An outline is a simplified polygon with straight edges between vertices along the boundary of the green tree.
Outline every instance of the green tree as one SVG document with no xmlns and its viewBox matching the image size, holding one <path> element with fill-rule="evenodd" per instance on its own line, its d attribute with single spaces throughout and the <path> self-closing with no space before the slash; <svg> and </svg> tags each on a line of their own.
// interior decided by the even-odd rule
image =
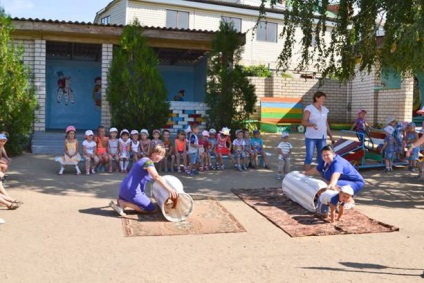
<svg viewBox="0 0 424 283">
<path fill-rule="evenodd" d="M 279 58 L 279 64 L 282 69 L 287 69 L 290 64 L 295 44 L 295 29 L 300 28 L 303 33 L 303 37 L 300 43 L 302 59 L 296 69 L 302 70 L 314 65 L 325 76 L 335 76 L 344 81 L 351 79 L 354 75 L 355 66 L 359 63 L 360 70 L 370 71 L 373 66 L 383 66 L 403 74 L 423 71 L 424 63 L 424 2 L 416 0 L 403 1 L 393 0 L 337 0 L 338 10 L 335 15 L 328 12 L 328 7 L 337 1 L 325 0 L 288 0 L 286 4 L 286 8 L 283 14 L 284 22 L 284 27 L 280 37 L 284 39 L 284 45 Z M 271 10 L 266 8 L 267 3 L 276 4 L 279 0 L 263 0 L 260 9 L 260 18 L 266 17 L 266 13 Z M 331 32 L 331 41 L 325 42 L 324 36 L 326 32 Z M 384 40 L 381 36 L 377 41 L 377 36 L 384 34 Z M 335 27 L 329 29 L 329 22 Z M 313 37 L 316 41 L 313 45 Z M 318 59 L 314 60 L 315 55 Z"/>
<path fill-rule="evenodd" d="M 0 112 L 0 132 L 5 131 L 9 136 L 6 148 L 8 154 L 13 155 L 19 154 L 23 151 L 24 146 L 28 144 L 33 123 L 35 119 L 35 110 L 37 106 L 33 81 L 30 69 L 23 63 L 23 55 L 24 51 L 23 47 L 19 45 L 15 45 L 11 39 L 10 34 L 13 30 L 13 26 L 11 18 L 5 13 L 4 9 L 0 7 Z"/>
<path fill-rule="evenodd" d="M 235 130 L 243 127 L 243 123 L 254 111 L 254 107 L 257 99 L 255 93 L 255 87 L 250 83 L 243 70 L 242 66 L 238 65 L 242 50 L 242 46 L 239 35 L 232 26 L 227 23 L 221 22 L 219 31 L 216 34 L 212 42 L 212 50 L 210 53 L 210 62 L 208 72 L 209 79 L 207 84 L 206 97 L 206 102 L 209 106 L 208 115 L 208 126 L 219 129 L 225 126 Z"/>
<path fill-rule="evenodd" d="M 167 92 L 164 81 L 158 70 L 158 59 L 153 49 L 148 46 L 146 40 L 143 35 L 143 29 L 136 20 L 133 24 L 125 27 L 121 38 L 120 45 L 114 49 L 112 62 L 109 71 L 108 77 L 107 100 L 110 106 L 110 110 L 112 118 L 112 125 L 119 128 L 137 129 L 144 128 L 150 129 L 163 127 L 166 123 L 170 107 L 167 101 Z"/>
</svg>

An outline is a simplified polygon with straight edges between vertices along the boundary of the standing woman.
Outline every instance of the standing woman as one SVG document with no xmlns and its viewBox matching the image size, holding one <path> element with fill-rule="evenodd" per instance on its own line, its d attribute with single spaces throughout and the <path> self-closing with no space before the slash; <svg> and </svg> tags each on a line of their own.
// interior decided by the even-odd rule
<svg viewBox="0 0 424 283">
<path fill-rule="evenodd" d="M 313 103 L 307 106 L 303 111 L 302 124 L 306 129 L 305 134 L 305 138 L 306 154 L 304 164 L 304 170 L 306 171 L 310 169 L 314 153 L 315 146 L 317 150 L 317 162 L 319 165 L 322 161 L 321 151 L 324 146 L 326 146 L 326 136 L 328 135 L 333 143 L 334 141 L 332 135 L 331 130 L 328 124 L 327 118 L 329 111 L 323 104 L 324 104 L 326 98 L 326 94 L 318 90 L 313 96 Z"/>
</svg>

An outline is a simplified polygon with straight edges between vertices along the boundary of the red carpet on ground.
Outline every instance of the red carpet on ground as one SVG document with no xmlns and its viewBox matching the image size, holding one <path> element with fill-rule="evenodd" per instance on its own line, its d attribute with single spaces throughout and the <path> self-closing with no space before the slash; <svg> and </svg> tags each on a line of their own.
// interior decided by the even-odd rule
<svg viewBox="0 0 424 283">
<path fill-rule="evenodd" d="M 232 192 L 238 196 L 242 200 L 292 237 L 333 235 L 346 234 L 353 234 L 374 233 L 399 231 L 399 228 L 378 221 L 370 218 L 354 209 L 346 210 L 340 222 L 333 224 L 312 213 L 309 212 L 285 196 L 281 188 L 264 188 L 260 189 L 232 189 Z"/>
<path fill-rule="evenodd" d="M 243 226 L 236 220 L 232 214 L 215 199 L 210 197 L 196 196 L 192 196 L 194 203 L 194 207 L 192 215 L 186 220 L 181 222 L 168 222 L 160 212 L 152 214 L 131 214 L 122 218 L 122 222 L 124 235 L 128 237 L 139 236 L 158 236 L 181 235 L 203 234 L 226 233 L 231 233 L 246 232 Z"/>
</svg>

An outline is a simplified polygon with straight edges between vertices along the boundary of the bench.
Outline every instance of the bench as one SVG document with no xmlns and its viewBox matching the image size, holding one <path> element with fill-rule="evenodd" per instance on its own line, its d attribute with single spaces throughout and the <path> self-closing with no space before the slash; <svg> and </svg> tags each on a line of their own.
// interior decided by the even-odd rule
<svg viewBox="0 0 424 283">
<path fill-rule="evenodd" d="M 303 112 L 302 98 L 282 97 L 264 97 L 260 99 L 261 109 L 260 113 L 261 129 L 268 132 L 277 132 L 288 129 L 290 131 L 294 130 L 299 131 L 298 127 L 301 123 Z"/>
</svg>

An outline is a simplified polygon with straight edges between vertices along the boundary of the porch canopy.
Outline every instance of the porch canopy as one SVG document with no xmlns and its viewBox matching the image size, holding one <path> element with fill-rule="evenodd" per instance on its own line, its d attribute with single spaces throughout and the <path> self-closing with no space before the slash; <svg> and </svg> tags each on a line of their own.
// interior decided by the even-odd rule
<svg viewBox="0 0 424 283">
<path fill-rule="evenodd" d="M 111 44 L 118 45 L 124 26 L 122 25 L 108 25 L 78 22 L 72 22 L 34 19 L 14 18 L 13 22 L 15 29 L 12 33 L 12 37 L 16 40 L 22 39 L 29 40 L 41 39 L 51 42 L 65 42 L 95 44 Z M 207 52 L 211 50 L 211 42 L 215 32 L 212 31 L 153 27 L 143 27 L 145 36 L 149 44 L 156 52 L 161 64 L 170 65 L 180 65 L 194 64 L 204 56 Z M 240 33 L 240 40 L 244 45 L 245 41 L 245 34 Z"/>
</svg>

